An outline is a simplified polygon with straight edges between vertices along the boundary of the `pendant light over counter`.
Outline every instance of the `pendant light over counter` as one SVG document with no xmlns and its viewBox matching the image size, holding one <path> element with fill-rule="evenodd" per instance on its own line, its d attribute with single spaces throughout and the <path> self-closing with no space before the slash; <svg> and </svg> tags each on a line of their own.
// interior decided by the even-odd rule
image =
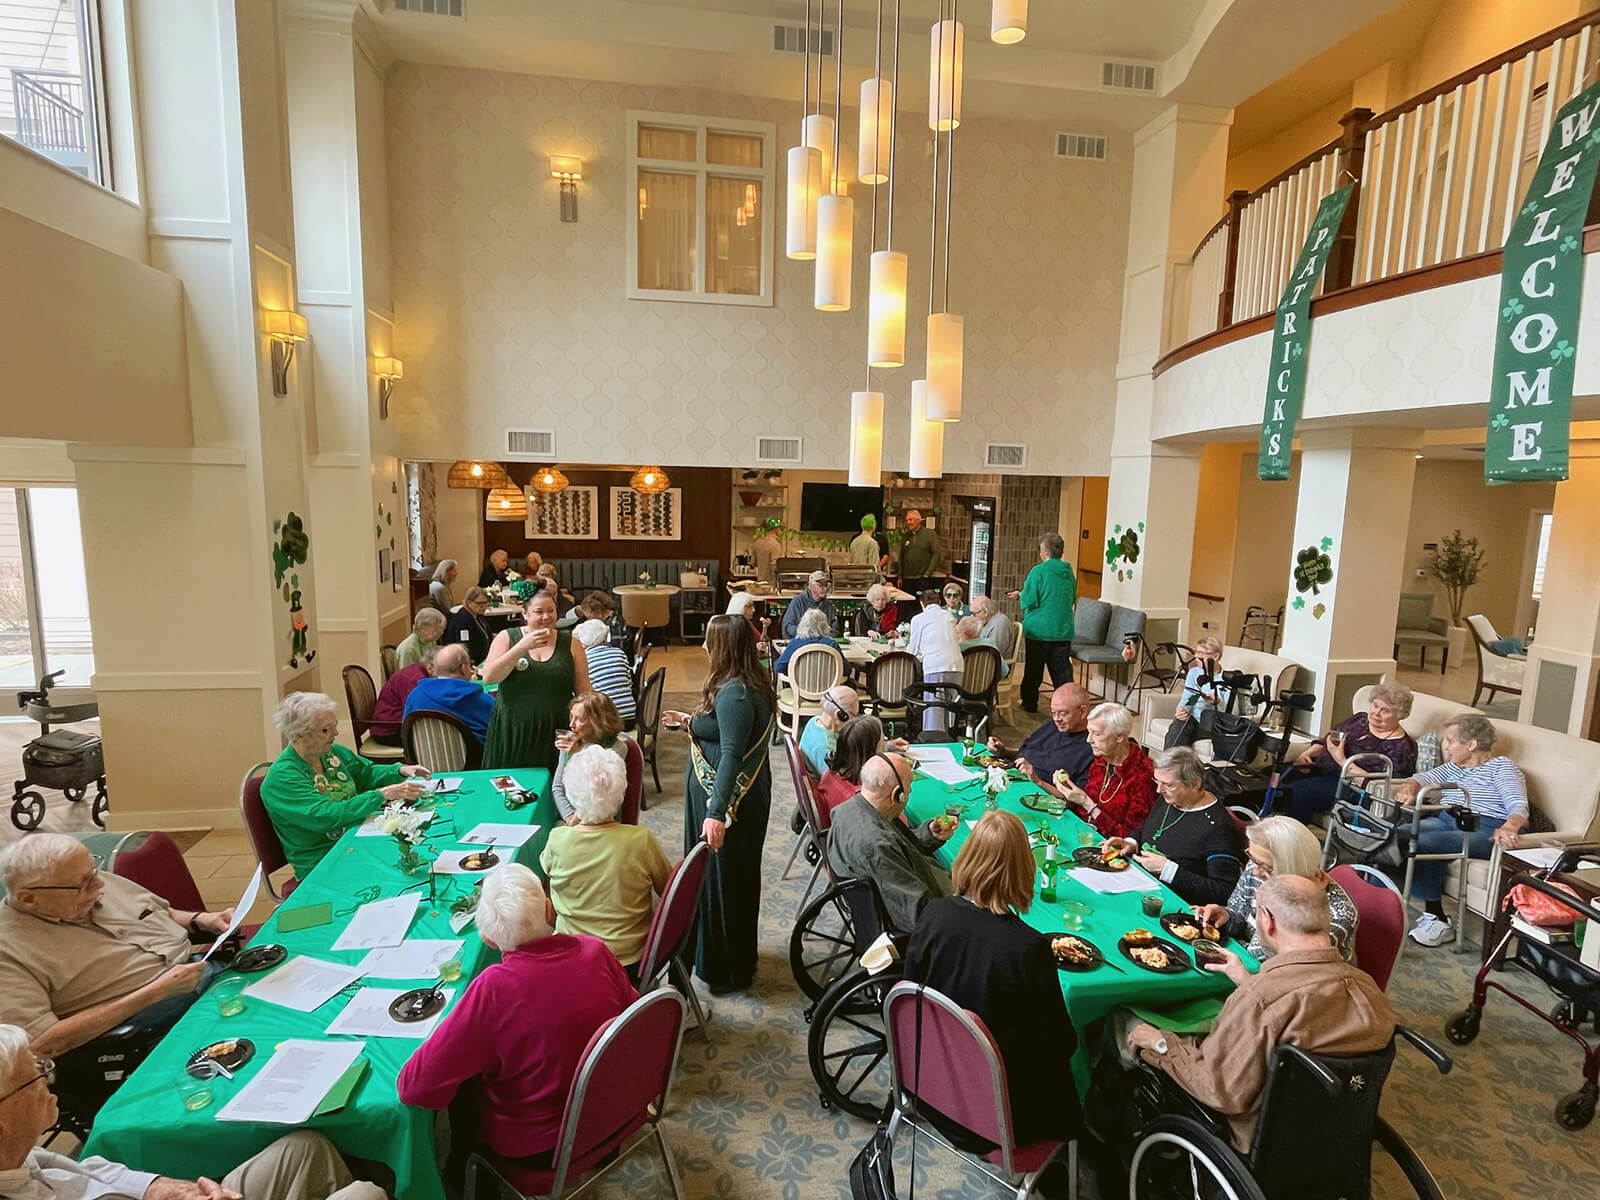
<svg viewBox="0 0 1600 1200">
<path fill-rule="evenodd" d="M 570 485 L 567 477 L 557 467 L 547 467 L 536 470 L 530 485 L 534 491 L 543 494 L 555 494 L 564 490 Z"/>
<path fill-rule="evenodd" d="M 964 26 L 952 16 L 946 20 L 943 16 L 946 6 L 941 2 L 941 20 L 932 25 L 930 41 L 930 68 L 929 127 L 937 132 L 947 132 L 959 127 L 961 116 L 964 64 Z"/>
<path fill-rule="evenodd" d="M 910 449 L 909 476 L 919 479 L 939 478 L 942 474 L 944 435 L 945 426 L 943 422 L 928 419 L 926 415 L 926 380 L 916 380 L 911 384 Z"/>
<path fill-rule="evenodd" d="M 961 418 L 964 375 L 964 318 L 949 311 L 954 132 L 959 122 L 961 50 L 964 34 L 958 15 L 959 0 L 941 0 L 940 20 L 931 27 L 930 62 L 938 72 L 931 81 L 930 99 L 948 105 L 937 123 L 930 108 L 930 126 L 934 128 L 933 174 L 930 228 L 929 299 L 926 335 L 925 417 L 932 422 L 954 422 Z M 941 206 L 940 189 L 940 135 L 944 139 L 942 294 L 938 289 L 941 267 L 939 244 Z"/>
<path fill-rule="evenodd" d="M 893 248 L 896 138 L 900 27 L 900 0 L 894 0 L 892 63 L 890 82 L 891 101 L 888 128 L 888 160 L 876 165 L 887 178 L 886 234 L 884 249 L 878 250 L 876 243 L 877 212 L 875 184 L 873 194 L 872 242 L 870 260 L 868 329 L 868 368 L 891 368 L 903 366 L 905 361 L 905 327 L 908 260 L 905 254 Z M 882 77 L 881 31 L 875 59 L 875 77 Z M 877 11 L 881 30 L 883 3 L 879 0 Z"/>
<path fill-rule="evenodd" d="M 991 23 L 991 40 L 999 44 L 1008 45 L 1020 42 L 1025 38 L 1027 30 L 1028 0 L 992 0 Z"/>
<path fill-rule="evenodd" d="M 881 485 L 884 406 L 884 393 L 875 391 L 854 391 L 851 398 L 851 417 L 849 451 L 849 487 L 875 487 Z"/>
<path fill-rule="evenodd" d="M 811 23 L 812 0 L 807 0 L 804 42 L 801 142 L 787 151 L 786 234 L 786 255 L 791 259 L 799 261 L 815 260 L 817 253 L 817 207 L 825 182 L 823 171 L 824 159 L 822 151 L 810 141 L 820 136 L 821 126 L 812 122 L 811 103 L 812 28 Z"/>
<path fill-rule="evenodd" d="M 814 306 L 818 311 L 837 312 L 850 310 L 853 279 L 853 238 L 854 200 L 843 192 L 839 154 L 840 118 L 844 40 L 843 0 L 838 0 L 835 19 L 834 42 L 836 72 L 835 83 L 834 116 L 826 120 L 831 145 L 824 166 L 826 193 L 818 200 L 817 221 L 817 258 L 814 285 Z"/>
<path fill-rule="evenodd" d="M 487 498 L 485 508 L 485 519 L 490 521 L 525 522 L 528 514 L 527 497 L 523 490 L 508 480 L 506 484 L 492 489 Z"/>
</svg>

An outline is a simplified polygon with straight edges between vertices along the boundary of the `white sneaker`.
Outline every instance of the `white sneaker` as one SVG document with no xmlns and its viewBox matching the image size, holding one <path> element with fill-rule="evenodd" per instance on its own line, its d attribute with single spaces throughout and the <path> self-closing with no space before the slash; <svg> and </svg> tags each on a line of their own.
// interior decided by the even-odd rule
<svg viewBox="0 0 1600 1200">
<path fill-rule="evenodd" d="M 1450 920 L 1438 917 L 1430 913 L 1424 913 L 1409 934 L 1413 940 L 1424 946 L 1435 947 L 1451 942 L 1455 939 L 1456 933 Z"/>
</svg>

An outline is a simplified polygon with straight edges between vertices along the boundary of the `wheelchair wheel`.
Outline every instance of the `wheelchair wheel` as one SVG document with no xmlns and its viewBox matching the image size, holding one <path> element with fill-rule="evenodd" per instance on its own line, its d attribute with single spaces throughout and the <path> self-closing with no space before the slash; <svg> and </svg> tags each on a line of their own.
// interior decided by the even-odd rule
<svg viewBox="0 0 1600 1200">
<path fill-rule="evenodd" d="M 1148 1125 L 1133 1155 L 1129 1171 L 1129 1200 L 1266 1200 L 1236 1152 L 1225 1142 L 1194 1119 L 1167 1114 Z"/>
<path fill-rule="evenodd" d="M 1443 1195 L 1429 1170 L 1406 1141 L 1380 1116 L 1374 1125 L 1374 1142 L 1384 1151 L 1400 1170 L 1419 1200 L 1444 1200 Z"/>
<path fill-rule="evenodd" d="M 1481 1010 L 1470 1007 L 1448 1018 L 1445 1028 L 1446 1037 L 1454 1044 L 1465 1045 L 1470 1043 L 1478 1036 L 1481 1020 Z"/>
<path fill-rule="evenodd" d="M 38 790 L 18 791 L 14 799 L 11 811 L 11 818 L 15 827 L 24 833 L 36 830 L 45 815 L 46 807 L 43 795 Z"/>
<path fill-rule="evenodd" d="M 833 982 L 848 972 L 856 956 L 854 921 L 841 889 L 833 885 L 812 900 L 798 916 L 790 940 L 789 961 L 796 982 L 809 1001 L 816 1001 Z"/>
<path fill-rule="evenodd" d="M 101 829 L 105 829 L 105 817 L 109 803 L 104 778 L 99 779 L 97 791 L 92 803 L 91 814 L 93 820 Z"/>
<path fill-rule="evenodd" d="M 878 1119 L 887 1109 L 890 1099 L 889 1047 L 882 1009 L 887 993 L 902 977 L 891 970 L 875 976 L 862 971 L 836 981 L 818 1001 L 808 1035 L 808 1057 L 824 1109 L 841 1110 L 864 1119 Z"/>
<path fill-rule="evenodd" d="M 1597 1097 L 1596 1089 L 1591 1085 L 1577 1091 L 1563 1096 L 1557 1105 L 1555 1111 L 1556 1119 L 1563 1129 L 1571 1131 L 1581 1130 L 1590 1124 L 1595 1114 Z"/>
</svg>

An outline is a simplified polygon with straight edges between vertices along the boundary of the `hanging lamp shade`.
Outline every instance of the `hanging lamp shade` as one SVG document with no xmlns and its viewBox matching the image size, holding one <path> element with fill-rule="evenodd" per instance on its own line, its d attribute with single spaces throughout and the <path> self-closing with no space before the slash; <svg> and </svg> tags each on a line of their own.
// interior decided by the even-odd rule
<svg viewBox="0 0 1600 1200">
<path fill-rule="evenodd" d="M 961 417 L 964 364 L 964 317 L 949 313 L 929 314 L 927 326 L 927 418 L 940 422 L 958 421 Z"/>
<path fill-rule="evenodd" d="M 819 197 L 832 192 L 834 172 L 833 149 L 835 123 L 833 117 L 819 113 L 806 116 L 803 121 L 802 144 L 819 151 L 822 156 Z"/>
<path fill-rule="evenodd" d="M 939 132 L 947 132 L 960 126 L 964 67 L 964 25 L 958 21 L 941 21 L 933 23 L 930 36 L 930 77 L 929 128 Z"/>
<path fill-rule="evenodd" d="M 871 367 L 886 368 L 903 366 L 905 359 L 906 296 L 908 263 L 907 254 L 898 251 L 884 250 L 871 254 L 868 329 L 868 362 Z"/>
<path fill-rule="evenodd" d="M 854 211 L 853 198 L 843 195 L 824 195 L 819 199 L 816 269 L 814 287 L 814 307 L 826 313 L 850 310 L 853 272 L 853 227 Z"/>
<path fill-rule="evenodd" d="M 991 21 L 991 40 L 999 44 L 1014 44 L 1024 40 L 1027 30 L 1028 0 L 992 0 Z"/>
<path fill-rule="evenodd" d="M 851 398 L 851 421 L 849 451 L 849 487 L 875 487 L 881 485 L 884 396 L 883 392 L 855 391 Z"/>
<path fill-rule="evenodd" d="M 945 426 L 943 422 L 928 419 L 926 413 L 926 380 L 916 380 L 911 384 L 909 476 L 920 479 L 935 478 L 942 476 L 942 469 Z"/>
<path fill-rule="evenodd" d="M 890 162 L 890 142 L 893 119 L 893 87 L 888 79 L 873 77 L 864 81 L 861 87 L 858 134 L 858 179 L 865 184 L 881 184 L 887 182 Z"/>
<path fill-rule="evenodd" d="M 472 460 L 460 460 L 453 463 L 447 475 L 447 486 L 451 488 L 474 488 L 479 489 L 509 486 L 510 480 L 503 468 L 497 462 Z"/>
<path fill-rule="evenodd" d="M 649 495 L 665 492 L 670 486 L 670 480 L 666 473 L 658 466 L 650 465 L 643 465 L 634 472 L 630 479 L 629 486 L 638 493 Z"/>
<path fill-rule="evenodd" d="M 570 485 L 567 477 L 557 467 L 548 467 L 536 470 L 530 485 L 534 491 L 544 494 L 554 494 L 564 490 Z"/>
<path fill-rule="evenodd" d="M 528 511 L 526 494 L 519 488 L 509 483 L 504 486 L 496 487 L 490 491 L 486 501 L 485 512 L 485 519 L 490 521 L 525 522 Z"/>
<path fill-rule="evenodd" d="M 822 191 L 822 153 L 814 147 L 802 145 L 789 149 L 787 159 L 787 193 L 786 254 L 792 260 L 813 260 L 816 256 L 817 226 L 817 203 Z"/>
</svg>

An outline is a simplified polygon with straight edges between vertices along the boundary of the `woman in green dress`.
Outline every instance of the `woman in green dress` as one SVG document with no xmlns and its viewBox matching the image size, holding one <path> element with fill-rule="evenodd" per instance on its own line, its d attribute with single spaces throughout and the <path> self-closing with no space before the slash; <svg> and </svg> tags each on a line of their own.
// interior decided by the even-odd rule
<svg viewBox="0 0 1600 1200">
<path fill-rule="evenodd" d="M 484 769 L 533 768 L 553 769 L 557 759 L 555 731 L 565 724 L 569 705 L 574 696 L 591 690 L 583 646 L 567 631 L 556 631 L 556 598 L 547 590 L 540 590 L 526 602 L 524 627 L 501 631 L 494 639 L 482 668 L 483 681 L 500 685 L 486 735 L 482 765 Z"/>
<path fill-rule="evenodd" d="M 668 710 L 660 714 L 668 727 L 688 727 L 692 749 L 686 772 L 685 853 L 704 837 L 712 851 L 697 921 L 696 971 L 715 994 L 746 990 L 753 984 L 756 966 L 762 854 L 770 809 L 771 778 L 768 757 L 775 705 L 769 674 L 759 661 L 754 634 L 742 616 L 720 615 L 709 620 L 705 645 L 710 663 L 700 705 L 694 715 Z"/>
<path fill-rule="evenodd" d="M 289 743 L 262 779 L 261 798 L 297 879 L 303 881 L 348 827 L 359 823 L 391 801 L 413 800 L 422 794 L 422 786 L 413 780 L 427 778 L 430 772 L 423 766 L 373 763 L 336 741 L 339 713 L 334 699 L 321 693 L 295 692 L 284 698 L 275 715 L 277 727 Z"/>
</svg>

